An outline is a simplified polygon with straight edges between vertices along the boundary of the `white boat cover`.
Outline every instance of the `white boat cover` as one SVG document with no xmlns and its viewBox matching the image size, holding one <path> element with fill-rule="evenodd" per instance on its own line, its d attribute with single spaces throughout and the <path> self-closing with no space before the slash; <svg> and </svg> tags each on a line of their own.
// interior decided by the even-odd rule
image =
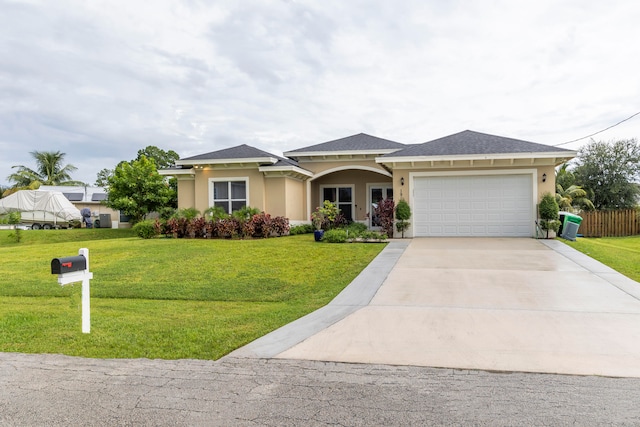
<svg viewBox="0 0 640 427">
<path fill-rule="evenodd" d="M 7 197 L 0 199 L 0 215 L 17 211 L 22 213 L 22 220 L 27 221 L 62 221 L 67 222 L 73 220 L 81 220 L 82 218 L 80 211 L 60 192 L 54 191 L 21 190 Z"/>
</svg>

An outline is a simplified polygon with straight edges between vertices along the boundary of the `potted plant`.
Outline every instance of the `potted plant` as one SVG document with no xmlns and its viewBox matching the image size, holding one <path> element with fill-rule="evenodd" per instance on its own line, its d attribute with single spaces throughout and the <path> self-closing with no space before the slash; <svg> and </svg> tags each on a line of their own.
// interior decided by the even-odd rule
<svg viewBox="0 0 640 427">
<path fill-rule="evenodd" d="M 312 212 L 311 216 L 311 220 L 313 224 L 314 228 L 314 235 L 315 241 L 321 241 L 324 235 L 324 230 L 321 228 L 325 220 L 325 215 L 323 210 L 319 207 L 317 207 L 314 212 Z"/>
</svg>

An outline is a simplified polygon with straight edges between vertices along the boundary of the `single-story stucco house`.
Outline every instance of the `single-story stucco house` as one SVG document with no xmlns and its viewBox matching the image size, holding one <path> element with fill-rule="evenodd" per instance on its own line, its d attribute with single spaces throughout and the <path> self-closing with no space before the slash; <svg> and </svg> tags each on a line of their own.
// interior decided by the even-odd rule
<svg viewBox="0 0 640 427">
<path fill-rule="evenodd" d="M 555 193 L 555 167 L 577 156 L 576 151 L 466 130 L 462 132 L 420 144 L 404 144 L 368 135 L 363 133 L 285 152 L 283 158 L 247 145 L 242 145 L 178 160 L 175 167 L 161 170 L 160 174 L 174 176 L 178 179 L 178 208 L 194 207 L 202 212 L 213 205 L 222 206 L 228 213 L 246 205 L 260 209 L 274 216 L 285 216 L 294 224 L 310 222 L 310 213 L 325 200 L 335 202 L 348 219 L 365 223 L 373 229 L 377 226 L 371 207 L 382 198 L 405 199 L 413 211 L 407 236 L 534 236 L 537 205 L 543 192 Z"/>
</svg>

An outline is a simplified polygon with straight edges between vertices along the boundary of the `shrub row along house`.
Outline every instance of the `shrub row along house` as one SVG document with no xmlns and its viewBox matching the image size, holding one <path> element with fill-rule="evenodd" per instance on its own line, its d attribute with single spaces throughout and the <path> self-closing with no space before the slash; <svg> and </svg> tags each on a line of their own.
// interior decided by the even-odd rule
<svg viewBox="0 0 640 427">
<path fill-rule="evenodd" d="M 576 151 L 466 130 L 462 132 L 421 144 L 404 144 L 364 134 L 355 135 L 286 152 L 281 157 L 247 145 L 242 145 L 178 160 L 175 167 L 161 170 L 160 174 L 174 176 L 178 179 L 178 208 L 195 208 L 202 212 L 212 206 L 221 206 L 229 213 L 246 205 L 258 208 L 273 215 L 288 217 L 292 224 L 309 223 L 311 212 L 325 200 L 336 203 L 348 220 L 362 222 L 374 230 L 380 225 L 373 212 L 373 206 L 382 199 L 406 200 L 414 213 L 406 236 L 534 236 L 537 205 L 544 192 L 556 193 L 554 168 L 576 156 Z"/>
</svg>

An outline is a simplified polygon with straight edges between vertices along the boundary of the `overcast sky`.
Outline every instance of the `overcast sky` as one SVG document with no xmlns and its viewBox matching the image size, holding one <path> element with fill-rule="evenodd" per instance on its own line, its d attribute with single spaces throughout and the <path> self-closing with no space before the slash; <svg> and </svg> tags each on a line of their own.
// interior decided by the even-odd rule
<svg viewBox="0 0 640 427">
<path fill-rule="evenodd" d="M 246 143 L 274 154 L 362 132 L 404 143 L 421 143 L 467 129 L 552 145 L 583 137 L 612 125 L 640 111 L 640 1 L 401 0 L 385 1 L 326 0 L 196 1 L 75 0 L 0 1 L 0 184 L 6 184 L 12 165 L 36 166 L 28 152 L 59 150 L 67 154 L 65 161 L 78 167 L 72 178 L 93 184 L 99 170 L 136 157 L 136 151 L 151 144 L 186 157 Z M 593 138 L 605 140 L 640 137 L 640 115 Z M 563 147 L 577 150 L 587 139 Z"/>
</svg>

